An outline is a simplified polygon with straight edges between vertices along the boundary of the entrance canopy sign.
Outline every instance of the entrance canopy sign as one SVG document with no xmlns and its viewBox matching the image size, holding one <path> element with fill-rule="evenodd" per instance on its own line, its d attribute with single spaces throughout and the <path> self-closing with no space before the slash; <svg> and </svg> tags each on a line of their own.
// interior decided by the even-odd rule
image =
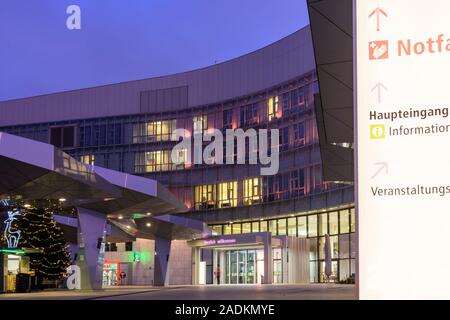
<svg viewBox="0 0 450 320">
<path fill-rule="evenodd" d="M 356 167 L 359 253 L 359 297 L 363 299 L 450 299 L 450 260 L 449 249 L 450 219 L 450 147 L 450 121 L 448 112 L 450 105 L 449 81 L 450 67 L 450 0 L 413 1 L 409 0 L 365 0 L 354 2 L 355 25 L 356 97 L 355 117 L 357 121 L 356 146 L 357 163 Z"/>
</svg>

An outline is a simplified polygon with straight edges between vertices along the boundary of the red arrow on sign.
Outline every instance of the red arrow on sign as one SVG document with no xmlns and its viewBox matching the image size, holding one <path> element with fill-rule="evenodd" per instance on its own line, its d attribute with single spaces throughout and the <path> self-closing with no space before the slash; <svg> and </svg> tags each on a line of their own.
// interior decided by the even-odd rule
<svg viewBox="0 0 450 320">
<path fill-rule="evenodd" d="M 380 82 L 378 82 L 372 89 L 372 93 L 375 90 L 377 90 L 378 105 L 379 104 L 381 103 L 381 89 L 383 89 L 387 91 L 387 88 Z"/>
<path fill-rule="evenodd" d="M 369 16 L 369 18 L 371 18 L 375 15 L 376 15 L 377 23 L 377 31 L 380 31 L 380 16 L 383 15 L 386 17 L 388 17 L 387 13 L 382 9 L 379 7 L 377 7 Z"/>
</svg>

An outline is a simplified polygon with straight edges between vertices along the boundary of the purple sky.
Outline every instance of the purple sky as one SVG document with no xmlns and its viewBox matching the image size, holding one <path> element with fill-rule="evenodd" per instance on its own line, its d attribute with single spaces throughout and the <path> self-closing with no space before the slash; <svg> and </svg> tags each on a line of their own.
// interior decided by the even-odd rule
<svg viewBox="0 0 450 320">
<path fill-rule="evenodd" d="M 267 45 L 309 24 L 305 0 L 0 0 L 0 100 L 5 100 L 151 77 L 185 71 L 232 59 Z M 81 7 L 81 30 L 67 30 L 66 25 L 66 9 L 71 3 Z"/>
</svg>

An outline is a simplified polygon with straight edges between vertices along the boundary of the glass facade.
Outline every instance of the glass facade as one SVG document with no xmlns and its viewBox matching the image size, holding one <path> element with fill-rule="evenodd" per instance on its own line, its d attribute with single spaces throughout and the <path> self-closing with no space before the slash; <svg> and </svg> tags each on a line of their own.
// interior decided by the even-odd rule
<svg viewBox="0 0 450 320">
<path fill-rule="evenodd" d="M 190 209 L 189 214 L 212 224 L 216 234 L 234 234 L 269 231 L 277 235 L 308 237 L 311 241 L 310 246 L 311 282 L 318 282 L 322 279 L 323 265 L 323 238 L 327 233 L 332 236 L 334 254 L 333 259 L 336 281 L 342 281 L 351 277 L 354 272 L 355 228 L 354 210 L 337 210 L 304 215 L 296 214 L 296 201 L 312 202 L 307 198 L 347 186 L 336 183 L 324 183 L 322 175 L 322 168 L 314 105 L 314 94 L 318 92 L 316 73 L 311 71 L 292 80 L 267 89 L 213 104 L 179 109 L 168 106 L 167 110 L 152 113 L 148 111 L 137 114 L 3 127 L 1 131 L 56 145 L 72 156 L 86 163 L 153 179 L 164 185 Z M 192 150 L 184 149 L 178 151 L 172 160 L 171 151 L 176 143 L 171 134 L 175 129 L 185 129 L 187 135 L 198 135 L 212 129 L 225 130 L 239 128 L 246 130 L 250 128 L 279 129 L 280 137 L 280 167 L 277 174 L 269 176 L 260 176 L 250 165 L 202 164 L 189 163 L 188 159 L 193 159 Z M 268 219 L 262 216 L 265 205 L 273 205 L 284 209 L 279 214 L 287 217 Z M 219 224 L 214 221 L 229 221 L 224 219 L 235 219 L 232 224 Z M 243 222 L 243 217 L 253 217 Z M 109 250 L 115 250 L 112 243 Z M 236 151 L 232 156 L 236 159 Z"/>
<path fill-rule="evenodd" d="M 256 271 L 257 267 L 256 264 L 257 254 L 256 256 L 257 250 L 235 250 L 231 251 L 225 251 L 225 284 L 253 284 L 257 283 Z"/>
<path fill-rule="evenodd" d="M 217 173 L 227 164 L 192 164 L 187 161 L 193 156 L 188 154 L 188 150 L 182 150 L 176 155 L 177 161 L 172 162 L 171 151 L 176 142 L 172 138 L 171 132 L 176 129 L 184 129 L 193 134 L 203 133 L 210 128 L 221 130 L 243 128 L 241 129 L 255 128 L 280 129 L 280 142 L 281 158 L 297 158 L 312 152 L 318 153 L 318 137 L 314 109 L 314 94 L 318 92 L 315 72 L 311 72 L 278 87 L 224 103 L 166 112 L 131 115 L 15 126 L 1 128 L 2 131 L 45 142 L 50 142 L 65 149 L 70 155 L 87 163 L 102 167 L 153 178 L 166 185 L 191 209 L 201 211 L 243 206 L 293 199 L 327 191 L 341 186 L 322 182 L 320 157 L 309 156 L 309 161 L 281 166 L 279 172 L 273 176 L 244 176 L 237 174 L 233 178 L 238 183 L 237 187 L 226 185 L 228 178 Z M 197 185 L 215 185 L 209 188 L 215 190 L 216 195 L 208 196 L 206 203 L 202 202 L 196 189 Z M 183 178 L 175 178 L 179 171 L 183 171 Z M 214 175 L 208 174 L 215 169 Z"/>
<path fill-rule="evenodd" d="M 325 262 L 325 235 L 330 234 L 330 240 L 332 259 L 332 273 L 331 280 L 337 282 L 349 282 L 354 278 L 355 270 L 355 248 L 356 240 L 354 231 L 349 226 L 354 225 L 354 207 L 343 209 L 284 218 L 280 218 L 257 221 L 234 222 L 231 224 L 215 224 L 211 226 L 218 235 L 225 234 L 236 234 L 256 232 L 265 232 L 270 231 L 274 235 L 287 235 L 292 236 L 307 237 L 310 242 L 309 257 L 310 255 L 310 282 L 324 282 L 325 278 L 324 274 Z M 274 251 L 274 283 L 282 282 L 281 278 L 275 272 L 281 265 L 281 257 L 276 256 L 277 252 Z M 279 265 L 275 263 L 279 260 Z"/>
</svg>

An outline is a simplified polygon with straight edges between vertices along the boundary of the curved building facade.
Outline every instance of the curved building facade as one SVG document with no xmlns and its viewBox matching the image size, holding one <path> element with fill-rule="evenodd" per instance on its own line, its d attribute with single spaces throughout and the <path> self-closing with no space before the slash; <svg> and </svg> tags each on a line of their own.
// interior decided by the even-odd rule
<svg viewBox="0 0 450 320">
<path fill-rule="evenodd" d="M 233 60 L 201 69 L 173 75 L 8 101 L 0 102 L 0 131 L 17 135 L 52 144 L 85 163 L 151 178 L 169 188 L 190 210 L 184 216 L 206 222 L 212 229 L 214 235 L 226 237 L 269 232 L 275 236 L 290 236 L 308 239 L 309 282 L 321 282 L 325 280 L 325 235 L 330 235 L 333 281 L 351 281 L 355 268 L 353 188 L 347 185 L 323 180 L 321 155 L 314 105 L 314 96 L 318 91 L 313 48 L 309 28 L 304 28 L 269 46 Z M 186 163 L 176 164 L 171 161 L 171 151 L 177 142 L 170 139 L 173 129 L 184 129 L 193 134 L 215 130 L 239 129 L 279 129 L 279 171 L 274 175 L 260 176 L 260 166 L 255 164 L 215 165 Z M 205 282 L 217 283 L 211 280 L 216 273 L 213 254 L 203 253 L 209 275 Z M 228 277 L 221 280 L 230 283 L 257 283 L 253 278 L 231 280 L 231 274 L 240 272 L 231 268 Z M 273 282 L 283 282 L 281 273 L 274 252 Z M 227 264 L 233 263 L 230 252 L 242 253 L 238 247 L 225 253 Z M 245 261 L 250 261 L 250 254 L 246 248 Z"/>
</svg>

